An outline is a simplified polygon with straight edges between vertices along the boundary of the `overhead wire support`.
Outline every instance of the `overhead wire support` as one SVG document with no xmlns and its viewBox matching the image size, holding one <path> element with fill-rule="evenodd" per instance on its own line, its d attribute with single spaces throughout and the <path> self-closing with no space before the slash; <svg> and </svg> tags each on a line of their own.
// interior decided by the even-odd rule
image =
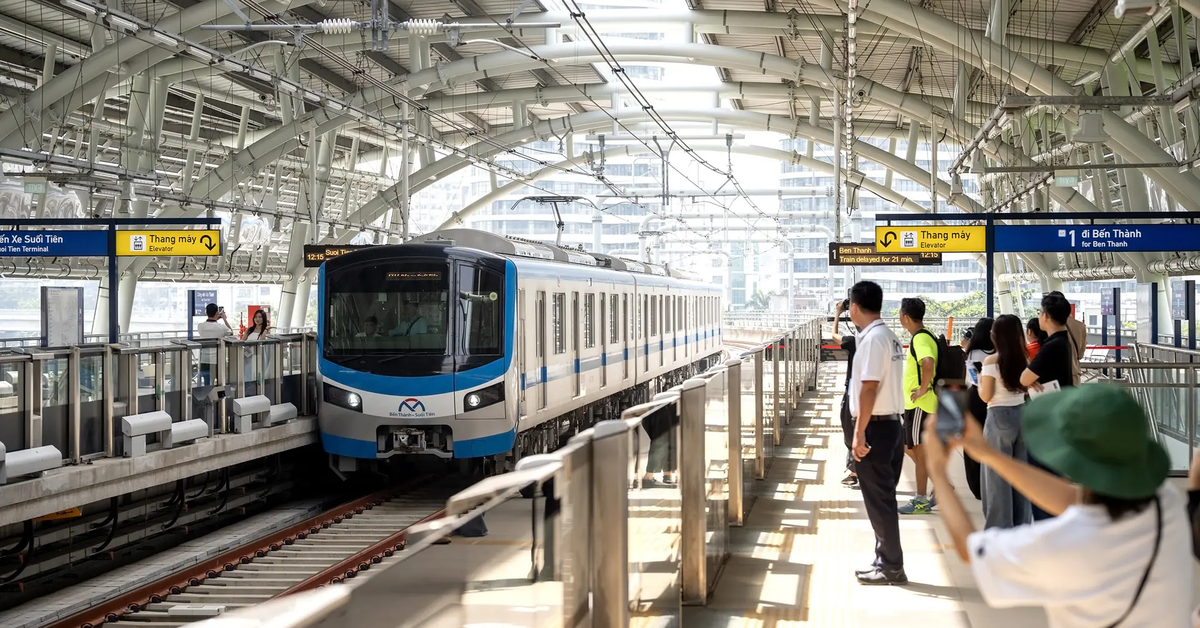
<svg viewBox="0 0 1200 628">
<path fill-rule="evenodd" d="M 672 145 L 677 145 L 690 157 L 700 165 L 731 180 L 735 189 L 742 190 L 741 185 L 737 181 L 731 169 L 727 171 L 716 167 L 701 156 L 677 134 L 627 74 L 595 29 L 579 6 L 576 0 L 566 0 L 569 15 L 599 54 L 612 73 L 622 84 L 655 125 L 659 127 L 672 141 Z M 750 196 L 742 195 L 746 201 L 761 217 L 771 219 L 779 226 L 778 217 L 771 217 L 759 208 Z"/>
</svg>

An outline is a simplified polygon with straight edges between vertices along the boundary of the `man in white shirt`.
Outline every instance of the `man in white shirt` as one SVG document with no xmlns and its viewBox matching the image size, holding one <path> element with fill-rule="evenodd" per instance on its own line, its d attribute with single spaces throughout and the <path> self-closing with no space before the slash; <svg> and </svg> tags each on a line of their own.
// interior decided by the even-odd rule
<svg viewBox="0 0 1200 628">
<path fill-rule="evenodd" d="M 946 478 L 947 447 L 938 439 L 933 425 L 927 433 L 929 472 L 942 502 L 939 510 L 961 560 L 970 564 L 984 602 L 998 608 L 1023 606 L 1044 608 L 1050 628 L 1188 628 L 1193 588 L 1192 555 L 1182 549 L 1191 545 L 1191 531 L 1181 494 L 1166 480 L 1171 463 L 1166 451 L 1148 434 L 1146 417 L 1135 399 L 1120 388 L 1095 383 L 1032 399 L 1023 409 L 1022 428 L 1029 451 L 1054 472 L 1073 479 L 1077 485 L 996 451 L 988 445 L 978 424 L 968 414 L 964 436 L 949 443 L 960 446 L 1055 518 L 1009 529 L 995 528 L 977 532 Z"/>
<path fill-rule="evenodd" d="M 895 335 L 880 319 L 883 297 L 882 289 L 874 282 L 860 282 L 850 289 L 850 317 L 860 331 L 857 337 L 855 361 L 852 367 L 849 396 L 851 413 L 855 418 L 855 433 L 853 439 L 853 455 L 866 510 L 876 537 L 875 559 L 870 567 L 856 571 L 858 582 L 869 585 L 906 584 L 896 499 L 896 489 L 903 465 L 904 443 L 901 416 L 904 412 L 903 375 L 905 351 Z"/>
<path fill-rule="evenodd" d="M 409 336 L 427 333 L 427 324 L 423 316 L 420 315 L 417 305 L 415 303 L 407 302 L 402 305 L 402 316 L 400 321 L 397 326 L 390 331 L 390 336 Z"/>
<path fill-rule="evenodd" d="M 208 339 L 221 338 L 235 335 L 229 324 L 224 309 L 213 303 L 206 305 L 207 319 L 197 324 L 195 336 L 201 339 Z M 211 381 L 211 373 L 216 369 L 217 357 L 217 348 L 212 348 L 201 348 L 200 372 L 202 384 L 207 386 Z"/>
</svg>

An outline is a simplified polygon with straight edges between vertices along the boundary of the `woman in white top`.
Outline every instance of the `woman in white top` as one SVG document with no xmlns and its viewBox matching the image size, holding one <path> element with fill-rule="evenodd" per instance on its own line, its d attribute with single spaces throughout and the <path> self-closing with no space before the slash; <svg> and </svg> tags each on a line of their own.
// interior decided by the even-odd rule
<svg viewBox="0 0 1200 628">
<path fill-rule="evenodd" d="M 982 421 L 987 421 L 987 405 L 979 397 L 979 383 L 983 360 L 995 352 L 991 331 L 994 322 L 993 318 L 982 318 L 974 326 L 972 336 L 965 349 L 969 406 L 972 413 Z M 981 465 L 968 454 L 964 454 L 964 469 L 969 489 L 976 498 L 982 500 L 982 474 Z"/>
<path fill-rule="evenodd" d="M 1187 628 L 1190 624 L 1193 589 L 1193 557 L 1186 550 L 1191 532 L 1182 494 L 1167 478 L 1172 463 L 1165 449 L 1148 433 L 1148 419 L 1136 399 L 1122 388 L 1094 383 L 1036 397 L 1024 405 L 1022 427 L 1032 456 L 1061 478 L 997 452 L 984 439 L 977 424 L 968 417 L 962 438 L 942 445 L 932 421 L 927 427 L 926 458 L 936 490 L 944 497 L 938 510 L 959 557 L 970 566 L 982 599 L 993 608 L 1043 607 L 1049 628 Z M 1009 529 L 995 528 L 977 532 L 953 489 L 947 488 L 947 449 L 960 446 L 1000 474 L 1053 518 Z"/>
<path fill-rule="evenodd" d="M 1022 408 L 1026 399 L 1026 391 L 1019 381 L 1028 363 L 1022 321 L 1014 315 L 1001 315 L 994 322 L 991 332 L 995 352 L 983 360 L 979 388 L 980 399 L 987 403 L 987 419 L 982 430 L 987 441 L 997 451 L 1020 461 L 1027 460 L 1025 441 L 1022 436 L 1021 423 Z M 982 499 L 986 528 L 1008 528 L 1029 523 L 1032 519 L 1031 504 L 994 470 L 985 466 L 982 470 Z"/>
<path fill-rule="evenodd" d="M 252 325 L 246 329 L 241 339 L 245 341 L 265 340 L 271 330 L 268 314 L 265 309 L 260 309 L 255 312 L 252 321 Z M 258 375 L 254 361 L 254 348 L 247 346 L 244 350 L 244 369 L 243 373 L 245 381 L 250 382 L 256 381 Z M 264 351 L 262 367 L 265 367 L 269 360 L 269 354 Z"/>
</svg>

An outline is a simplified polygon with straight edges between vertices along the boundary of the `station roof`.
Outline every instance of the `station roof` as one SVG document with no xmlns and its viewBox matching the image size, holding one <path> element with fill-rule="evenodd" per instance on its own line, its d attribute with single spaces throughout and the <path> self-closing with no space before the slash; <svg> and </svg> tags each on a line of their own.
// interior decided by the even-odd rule
<svg viewBox="0 0 1200 628">
<path fill-rule="evenodd" d="M 398 180 L 375 165 L 385 148 L 397 154 L 400 114 L 406 98 L 418 113 L 413 131 L 440 143 L 439 169 L 422 162 L 420 173 L 440 176 L 467 162 L 495 167 L 505 179 L 516 148 L 532 140 L 605 130 L 613 115 L 628 116 L 628 128 L 649 129 L 657 116 L 668 124 L 696 123 L 708 115 L 727 130 L 770 130 L 823 143 L 831 140 L 835 117 L 848 118 L 845 103 L 836 113 L 830 99 L 844 96 L 851 47 L 860 93 L 849 99 L 856 137 L 903 137 L 915 123 L 924 139 L 932 117 L 945 144 L 966 144 L 1007 94 L 1147 96 L 1166 93 L 1178 80 L 1192 80 L 1190 57 L 1180 58 L 1179 43 L 1195 48 L 1192 38 L 1175 36 L 1176 18 L 1132 13 L 1115 19 L 1112 0 L 1003 0 L 999 5 L 978 0 L 868 0 L 859 6 L 853 47 L 846 44 L 848 0 L 778 3 L 773 0 L 688 0 L 686 6 L 490 0 L 386 0 L 389 18 L 429 30 L 427 60 L 399 29 L 385 50 L 373 49 L 369 30 L 336 28 L 337 20 L 370 21 L 370 3 L 354 1 L 174 0 L 0 0 L 0 162 L 21 163 L 29 151 L 110 165 L 129 173 L 157 173 L 157 187 L 65 175 L 63 181 L 84 193 L 90 216 L 199 215 L 210 209 L 264 217 L 272 235 L 265 252 L 234 245 L 226 267 L 276 279 L 300 271 L 290 251 L 301 225 L 316 215 L 318 240 L 343 242 L 362 229 L 388 230 L 379 219 L 397 205 Z M 1113 142 L 1067 150 L 1081 106 L 1058 106 L 1016 118 L 984 144 L 993 166 L 1028 165 L 1039 154 L 1053 162 L 1104 164 L 1092 185 L 1106 193 L 1067 194 L 1044 188 L 1024 206 L 1111 210 L 1145 199 L 1166 209 L 1200 196 L 1200 179 L 1190 172 L 1151 171 L 1145 190 L 1131 197 L 1116 163 L 1164 162 L 1195 123 L 1184 108 L 1154 110 L 1131 124 L 1105 119 Z M 614 114 L 611 94 L 617 89 L 610 61 L 627 64 L 680 63 L 711 66 L 721 79 L 721 108 L 654 111 L 630 107 Z M 1029 186 L 1030 174 L 1002 175 L 984 183 L 981 195 L 955 195 L 943 163 L 937 193 L 964 211 L 987 210 Z M 858 155 L 926 185 L 927 171 L 863 147 Z M 257 24 L 276 24 L 270 31 L 202 31 L 201 24 L 239 24 L 235 9 Z M 691 26 L 696 40 L 690 44 L 641 37 L 643 33 Z M 184 264 L 163 260 L 134 268 L 145 278 L 168 277 Z M 553 164 L 528 158 L 520 170 L 528 176 Z M 1191 0 L 1177 14 L 1183 32 L 1192 27 Z M 327 24 L 298 37 L 287 24 Z M 366 115 L 346 116 L 337 103 L 359 104 Z M 1066 262 L 1082 266 L 1118 261 L 1101 257 Z M 310 201 L 315 165 L 320 208 Z M 60 162 L 49 171 L 78 172 Z M 902 197 L 883 198 L 907 210 Z M 226 56 L 249 65 L 227 67 Z M 206 62 L 197 47 L 217 54 Z M 1046 257 L 1044 271 L 1060 262 Z M 299 94 L 280 85 L 301 85 Z"/>
</svg>

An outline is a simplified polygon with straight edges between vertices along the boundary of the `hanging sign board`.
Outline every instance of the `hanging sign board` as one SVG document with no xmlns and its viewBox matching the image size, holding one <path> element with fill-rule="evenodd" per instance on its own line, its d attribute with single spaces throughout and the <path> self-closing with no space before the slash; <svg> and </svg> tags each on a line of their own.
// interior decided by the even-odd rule
<svg viewBox="0 0 1200 628">
<path fill-rule="evenodd" d="M 941 226 L 928 227 L 924 226 L 875 226 L 875 242 L 877 253 L 909 253 L 930 252 L 949 253 L 953 252 L 966 253 L 978 253 L 986 251 L 986 226 L 949 227 Z"/>
<path fill-rule="evenodd" d="M 83 287 L 63 287 L 41 286 L 41 331 L 42 347 L 63 347 L 82 344 L 84 338 Z"/>
<path fill-rule="evenodd" d="M 1188 224 L 1067 225 L 996 225 L 994 235 L 995 252 L 1168 252 L 1200 250 L 1200 225 Z"/>
<path fill-rule="evenodd" d="M 0 231 L 0 256 L 31 257 L 103 257 L 108 255 L 107 231 L 94 230 L 62 231 L 48 230 L 33 230 L 29 231 Z"/>
<path fill-rule="evenodd" d="M 319 267 L 323 262 L 341 255 L 362 249 L 371 247 L 376 245 L 304 245 L 304 267 Z"/>
<path fill-rule="evenodd" d="M 873 243 L 844 243 L 830 242 L 829 247 L 829 266 L 875 266 L 898 265 L 904 266 L 919 265 L 940 265 L 942 261 L 942 253 L 878 253 Z"/>
<path fill-rule="evenodd" d="M 146 231 L 118 231 L 116 238 L 116 255 L 121 256 L 219 256 L 221 252 L 221 239 L 219 230 L 168 230 Z"/>
</svg>

